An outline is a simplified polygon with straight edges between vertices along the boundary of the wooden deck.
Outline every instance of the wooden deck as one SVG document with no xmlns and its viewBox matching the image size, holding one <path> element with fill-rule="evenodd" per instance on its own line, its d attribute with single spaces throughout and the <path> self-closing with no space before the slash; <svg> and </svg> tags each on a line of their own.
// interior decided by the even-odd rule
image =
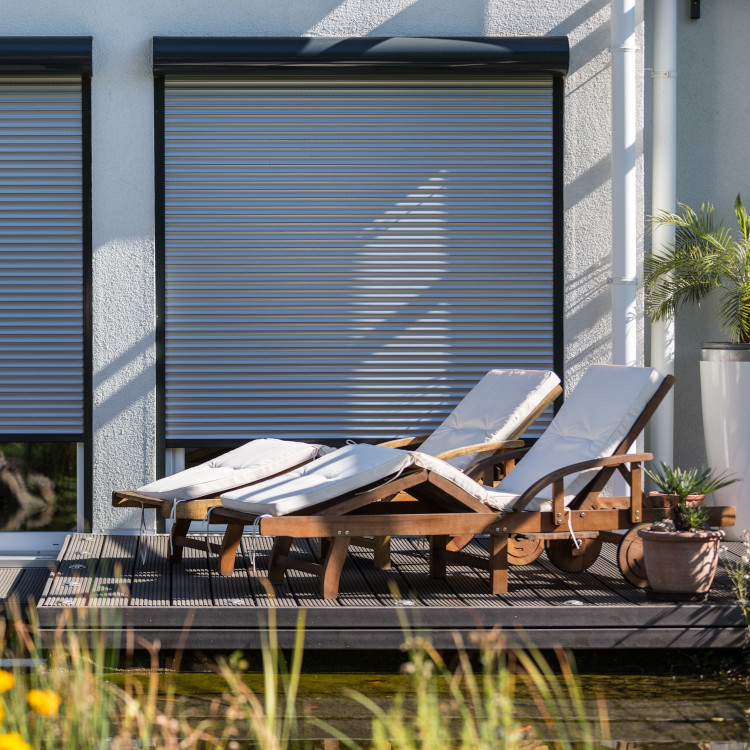
<svg viewBox="0 0 750 750">
<path fill-rule="evenodd" d="M 223 649 L 258 649 L 271 607 L 276 611 L 281 646 L 291 646 L 299 608 L 307 609 L 306 649 L 398 649 L 403 639 L 399 615 L 406 615 L 410 623 L 429 629 L 436 646 L 449 647 L 456 631 L 468 639 L 473 631 L 501 627 L 510 639 L 530 639 L 539 647 L 558 645 L 578 649 L 633 648 L 717 648 L 742 646 L 745 635 L 744 622 L 723 566 L 719 571 L 708 603 L 658 603 L 649 600 L 645 591 L 633 588 L 621 576 L 614 561 L 615 545 L 604 545 L 604 553 L 586 573 L 564 574 L 552 566 L 544 555 L 531 565 L 510 567 L 510 594 L 492 597 L 485 577 L 470 568 L 451 567 L 446 581 L 429 579 L 424 539 L 398 539 L 393 542 L 392 571 L 373 570 L 370 551 L 353 546 L 343 573 L 338 601 L 320 598 L 317 579 L 299 571 L 290 571 L 284 583 L 268 591 L 263 576 L 272 540 L 255 538 L 257 575 L 251 566 L 251 539 L 244 537 L 234 576 L 223 578 L 216 573 L 215 558 L 186 548 L 184 562 L 172 566 L 167 560 L 169 538 L 162 535 L 144 537 L 145 563 L 137 536 L 70 535 L 53 568 L 0 568 L 0 598 L 36 602 L 42 631 L 51 634 L 63 609 L 81 607 L 94 609 L 115 643 L 124 643 L 123 625 L 149 641 L 160 640 L 162 648 Z M 292 553 L 316 559 L 315 547 L 304 540 L 296 544 Z M 730 542 L 723 558 L 737 560 L 742 545 Z"/>
</svg>

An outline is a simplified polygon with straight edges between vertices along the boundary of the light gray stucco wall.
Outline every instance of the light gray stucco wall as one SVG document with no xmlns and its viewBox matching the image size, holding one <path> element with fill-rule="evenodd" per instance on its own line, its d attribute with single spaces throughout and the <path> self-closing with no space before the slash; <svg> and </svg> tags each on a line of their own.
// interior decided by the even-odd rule
<svg viewBox="0 0 750 750">
<path fill-rule="evenodd" d="M 718 217 L 726 217 L 728 226 L 738 234 L 732 206 L 737 193 L 742 193 L 746 207 L 750 202 L 750 104 L 743 88 L 750 65 L 750 48 L 747 43 L 747 31 L 750 27 L 750 4 L 745 0 L 722 0 L 718 2 L 702 2 L 701 19 L 690 21 L 687 6 L 678 3 L 677 92 L 677 200 L 698 210 L 702 202 L 713 202 Z M 700 402 L 699 364 L 701 342 L 726 340 L 718 324 L 717 298 L 712 297 L 699 307 L 691 306 L 682 309 L 676 318 L 675 399 L 675 463 L 684 466 L 706 466 L 706 458 Z"/>
<path fill-rule="evenodd" d="M 111 509 L 109 498 L 112 488 L 135 487 L 153 478 L 156 464 L 155 381 L 153 86 L 150 71 L 150 39 L 156 35 L 283 35 L 294 36 L 567 35 L 571 45 L 571 64 L 566 86 L 565 143 L 565 379 L 570 388 L 590 363 L 610 361 L 610 292 L 607 284 L 610 258 L 610 59 L 609 0 L 461 0 L 214 0 L 208 4 L 205 0 L 37 0 L 5 0 L 3 4 L 3 35 L 91 35 L 94 39 L 94 75 L 92 83 L 94 296 L 94 530 L 136 526 L 137 515 Z M 642 150 L 639 140 L 639 203 L 642 207 Z M 641 96 L 639 91 L 638 130 L 643 131 Z M 638 81 L 642 80 L 642 55 L 638 56 Z M 643 32 L 639 3 L 638 29 Z"/>
</svg>

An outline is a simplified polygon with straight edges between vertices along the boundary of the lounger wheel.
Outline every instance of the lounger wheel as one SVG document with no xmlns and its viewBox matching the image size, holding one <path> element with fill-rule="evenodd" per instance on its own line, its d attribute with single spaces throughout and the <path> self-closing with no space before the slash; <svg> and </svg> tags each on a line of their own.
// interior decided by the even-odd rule
<svg viewBox="0 0 750 750">
<path fill-rule="evenodd" d="M 645 588 L 648 584 L 643 557 L 642 539 L 637 535 L 640 529 L 651 527 L 647 522 L 633 527 L 624 535 L 619 543 L 617 558 L 618 566 L 624 578 L 636 588 Z"/>
<path fill-rule="evenodd" d="M 520 537 L 511 537 L 508 542 L 508 563 L 514 565 L 526 565 L 532 563 L 541 555 L 545 548 L 544 540 Z"/>
<path fill-rule="evenodd" d="M 585 571 L 597 560 L 603 543 L 597 539 L 579 539 L 580 547 L 576 548 L 573 540 L 569 538 L 557 540 L 549 540 L 547 544 L 547 557 L 553 565 L 564 572 L 575 573 Z"/>
</svg>

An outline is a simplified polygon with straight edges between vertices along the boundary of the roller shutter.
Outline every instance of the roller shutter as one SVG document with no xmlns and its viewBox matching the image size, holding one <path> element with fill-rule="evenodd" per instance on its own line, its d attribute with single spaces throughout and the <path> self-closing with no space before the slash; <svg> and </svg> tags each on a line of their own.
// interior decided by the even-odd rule
<svg viewBox="0 0 750 750">
<path fill-rule="evenodd" d="M 49 438 L 81 440 L 84 429 L 84 411 L 82 139 L 82 80 L 57 79 L 44 81 L 27 79 L 0 80 L 0 439 Z"/>
<path fill-rule="evenodd" d="M 165 361 L 166 439 L 172 446 L 236 441 L 259 435 L 311 439 L 379 439 L 431 431 L 486 371 L 492 367 L 553 368 L 553 98 L 551 77 L 468 78 L 452 74 L 446 81 L 413 74 L 360 80 L 330 76 L 312 82 L 290 76 L 239 81 L 165 80 Z"/>
</svg>

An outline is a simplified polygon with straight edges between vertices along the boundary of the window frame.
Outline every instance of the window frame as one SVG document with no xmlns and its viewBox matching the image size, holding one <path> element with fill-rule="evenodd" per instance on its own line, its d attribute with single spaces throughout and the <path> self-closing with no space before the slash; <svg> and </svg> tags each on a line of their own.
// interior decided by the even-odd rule
<svg viewBox="0 0 750 750">
<path fill-rule="evenodd" d="M 165 126 L 165 78 L 169 76 L 204 77 L 249 77 L 254 70 L 279 71 L 290 66 L 303 67 L 308 71 L 336 68 L 337 72 L 348 68 L 361 71 L 365 68 L 397 74 L 401 70 L 439 73 L 451 67 L 490 76 L 512 73 L 548 74 L 552 77 L 553 119 L 553 367 L 559 374 L 564 370 L 563 325 L 564 298 L 563 277 L 563 216 L 563 130 L 565 81 L 570 57 L 568 37 L 372 37 L 350 38 L 250 37 L 158 37 L 153 38 L 155 162 L 156 296 L 157 323 L 156 336 L 157 376 L 157 475 L 164 476 L 168 452 L 177 447 L 166 441 L 166 345 Z"/>
<path fill-rule="evenodd" d="M 21 82 L 26 79 L 81 78 L 81 199 L 83 363 L 82 381 L 83 397 L 83 428 L 81 433 L 49 435 L 42 433 L 0 433 L 0 442 L 75 442 L 77 454 L 77 496 L 78 532 L 90 529 L 93 513 L 93 434 L 92 263 L 93 259 L 92 220 L 92 148 L 91 125 L 91 80 L 93 73 L 93 39 L 89 36 L 1 36 L 0 41 L 0 78 Z M 25 554 L 58 548 L 65 533 L 37 531 L 33 532 L 5 532 L 2 537 L 5 555 L 9 549 L 25 558 Z"/>
</svg>

